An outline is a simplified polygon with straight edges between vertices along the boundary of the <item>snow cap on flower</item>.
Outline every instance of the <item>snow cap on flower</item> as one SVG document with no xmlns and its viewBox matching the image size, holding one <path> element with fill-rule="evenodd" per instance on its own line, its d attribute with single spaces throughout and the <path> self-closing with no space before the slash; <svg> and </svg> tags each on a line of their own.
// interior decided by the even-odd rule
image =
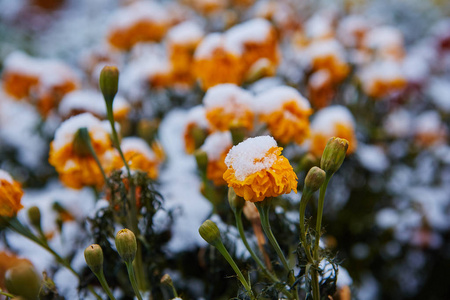
<svg viewBox="0 0 450 300">
<path fill-rule="evenodd" d="M 184 133 L 185 150 L 189 154 L 191 154 L 203 144 L 206 137 L 209 131 L 210 126 L 206 118 L 206 113 L 205 109 L 203 105 L 199 105 L 190 109 L 186 117 Z"/>
<path fill-rule="evenodd" d="M 223 176 L 227 182 L 229 187 L 233 187 L 237 195 L 243 197 L 245 200 L 255 202 L 264 200 L 267 197 L 274 197 L 291 192 L 291 190 L 297 191 L 297 177 L 287 159 L 281 155 L 282 148 L 278 147 L 276 141 L 271 136 L 259 136 L 261 137 L 250 138 L 233 147 L 229 152 L 225 160 L 225 162 L 228 168 Z"/>
<path fill-rule="evenodd" d="M 243 127 L 249 130 L 253 128 L 254 115 L 253 111 L 254 105 L 254 98 L 252 94 L 236 85 L 232 84 L 220 84 L 209 89 L 205 95 L 203 101 L 206 111 L 206 117 L 213 129 L 224 131 L 229 129 L 231 125 Z"/>
<path fill-rule="evenodd" d="M 352 153 L 356 150 L 357 144 L 355 133 L 355 121 L 350 111 L 345 106 L 335 105 L 324 108 L 318 111 L 315 115 L 311 125 L 310 152 L 317 157 L 321 157 L 327 143 L 330 138 L 335 136 L 345 139 L 349 142 L 348 154 Z"/>
<path fill-rule="evenodd" d="M 406 84 L 406 80 L 405 75 L 400 64 L 390 60 L 384 60 L 386 61 L 376 62 L 366 66 L 362 69 L 359 77 L 361 81 L 364 92 L 371 97 L 380 98 L 388 96 L 394 93 L 402 91 Z"/>
<path fill-rule="evenodd" d="M 5 171 L 0 169 L 0 217 L 14 217 L 21 208 L 23 207 L 21 203 L 21 199 L 23 192 L 19 183 L 13 180 L 9 173 Z"/>
<path fill-rule="evenodd" d="M 167 34 L 167 41 L 169 45 L 173 44 L 180 45 L 197 45 L 202 39 L 204 35 L 204 32 L 200 25 L 192 21 L 186 21 L 172 27 Z"/>
<path fill-rule="evenodd" d="M 267 123 L 267 127 L 275 139 L 284 144 L 294 141 L 301 144 L 309 134 L 309 117 L 312 112 L 310 104 L 296 89 L 288 86 L 279 86 L 270 89 L 258 95 L 255 101 L 256 110 L 259 114 L 260 120 Z"/>
</svg>

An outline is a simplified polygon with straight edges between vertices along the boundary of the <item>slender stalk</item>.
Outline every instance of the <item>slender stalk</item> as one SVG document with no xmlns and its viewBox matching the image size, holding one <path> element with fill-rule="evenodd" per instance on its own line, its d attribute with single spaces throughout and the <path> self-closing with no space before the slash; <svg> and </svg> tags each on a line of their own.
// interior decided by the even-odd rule
<svg viewBox="0 0 450 300">
<path fill-rule="evenodd" d="M 308 261 L 311 263 L 314 263 L 314 261 L 310 251 L 310 245 L 307 243 L 306 238 L 305 221 L 305 217 L 306 207 L 308 203 L 312 196 L 312 194 L 306 191 L 304 191 L 301 198 L 299 211 L 300 217 L 300 238 L 306 253 Z"/>
<path fill-rule="evenodd" d="M 99 280 L 100 283 L 102 287 L 110 299 L 111 300 L 116 300 L 111 291 L 108 285 L 104 276 L 104 275 L 103 271 L 100 271 L 99 274 L 95 274 Z"/>
<path fill-rule="evenodd" d="M 94 288 L 90 285 L 88 285 L 88 288 L 89 290 L 94 296 L 97 300 L 104 300 L 98 295 L 99 294 L 95 292 Z"/>
<path fill-rule="evenodd" d="M 247 291 L 249 295 L 252 300 L 256 300 L 256 298 L 254 295 L 250 285 L 248 283 L 238 267 L 231 256 L 230 255 L 223 244 L 222 241 L 218 241 L 215 246 L 218 250 L 221 253 L 237 274 L 238 278 L 244 287 Z"/>
<path fill-rule="evenodd" d="M 174 286 L 175 285 L 171 285 L 174 296 L 176 299 L 178 296 L 178 294 Z"/>
<path fill-rule="evenodd" d="M 5 292 L 1 289 L 0 290 L 0 295 L 6 296 L 6 297 L 10 298 L 14 298 L 15 296 L 9 293 Z"/>
<path fill-rule="evenodd" d="M 320 261 L 319 260 L 319 244 L 321 233 L 321 227 L 323 212 L 324 202 L 327 186 L 330 180 L 332 175 L 327 174 L 325 180 L 320 189 L 318 205 L 317 213 L 316 228 L 315 240 L 315 244 L 313 252 L 314 258 L 314 265 L 312 269 L 313 296 L 313 300 L 320 300 L 320 296 L 319 277 L 318 270 Z"/>
<path fill-rule="evenodd" d="M 122 151 L 119 143 L 118 136 L 115 126 L 113 113 L 112 104 L 111 105 L 107 105 L 107 113 L 108 119 L 110 122 L 111 127 L 112 131 L 112 139 L 114 144 L 120 155 L 125 167 L 126 168 L 128 177 L 131 178 L 131 172 L 127 162 Z"/>
<path fill-rule="evenodd" d="M 249 252 L 252 257 L 267 277 L 271 279 L 274 282 L 278 282 L 279 280 L 276 276 L 267 270 L 267 269 L 260 259 L 249 245 L 244 232 L 242 221 L 242 209 L 235 211 L 236 225 L 237 227 L 241 238 L 245 246 Z"/>
<path fill-rule="evenodd" d="M 103 178 L 106 184 L 108 184 L 108 182 L 107 177 L 103 168 L 92 144 L 90 136 L 88 132 L 87 128 L 81 128 L 80 130 L 80 134 L 81 134 L 83 139 L 86 143 L 87 147 L 88 145 L 89 150 L 100 170 Z"/>
<path fill-rule="evenodd" d="M 142 300 L 142 297 L 140 293 L 138 288 L 134 271 L 133 265 L 134 264 L 125 262 L 127 269 L 130 281 L 132 285 L 132 287 L 138 299 L 138 300 Z"/>
<path fill-rule="evenodd" d="M 269 221 L 269 213 L 270 205 L 269 201 L 271 201 L 267 199 L 261 202 L 256 202 L 255 204 L 260 214 L 261 219 L 261 223 L 264 231 L 269 240 L 279 257 L 283 265 L 287 272 L 291 271 L 288 263 L 277 241 L 272 232 L 271 227 Z"/>
</svg>

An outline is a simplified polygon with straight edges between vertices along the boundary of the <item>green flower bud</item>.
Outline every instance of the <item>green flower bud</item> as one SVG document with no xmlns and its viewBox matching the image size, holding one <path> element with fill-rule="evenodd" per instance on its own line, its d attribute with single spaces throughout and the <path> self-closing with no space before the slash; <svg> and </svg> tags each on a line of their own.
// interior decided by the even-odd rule
<svg viewBox="0 0 450 300">
<path fill-rule="evenodd" d="M 90 136 L 88 131 L 86 127 L 85 127 L 78 129 L 76 133 L 73 140 L 73 150 L 75 154 L 81 157 L 84 157 L 92 155 L 91 152 L 89 145 L 90 145 Z"/>
<path fill-rule="evenodd" d="M 318 167 L 312 167 L 307 174 L 305 180 L 304 190 L 312 193 L 318 190 L 321 186 L 325 180 L 326 176 L 326 175 L 325 171 L 324 171 Z"/>
<path fill-rule="evenodd" d="M 202 150 L 199 149 L 194 152 L 194 154 L 197 164 L 199 170 L 205 174 L 206 174 L 207 167 L 208 163 L 208 157 L 206 152 Z"/>
<path fill-rule="evenodd" d="M 84 253 L 85 259 L 87 264 L 94 274 L 99 274 L 103 269 L 103 259 L 104 261 L 102 248 L 97 244 L 92 244 L 85 249 Z"/>
<path fill-rule="evenodd" d="M 198 149 L 204 142 L 207 137 L 208 133 L 208 131 L 196 125 L 195 125 L 190 128 L 189 135 L 193 137 L 195 149 Z"/>
<path fill-rule="evenodd" d="M 165 274 L 161 279 L 160 283 L 171 287 L 172 287 L 173 283 L 172 279 L 169 274 Z"/>
<path fill-rule="evenodd" d="M 199 228 L 199 233 L 204 240 L 208 243 L 214 246 L 216 245 L 216 243 L 221 241 L 220 231 L 216 224 L 212 221 L 210 220 L 206 220 Z"/>
<path fill-rule="evenodd" d="M 125 229 L 121 229 L 117 234 L 115 240 L 116 247 L 119 254 L 126 263 L 131 263 L 134 259 L 136 254 L 137 248 L 137 244 L 135 235 L 131 230 Z"/>
<path fill-rule="evenodd" d="M 99 85 L 107 105 L 108 106 L 112 107 L 112 105 L 114 98 L 118 90 L 119 72 L 116 66 L 106 66 L 102 69 L 99 80 Z"/>
<path fill-rule="evenodd" d="M 304 171 L 308 171 L 314 166 L 318 164 L 318 160 L 313 154 L 309 153 L 308 153 L 302 157 L 299 163 L 299 166 L 300 170 Z"/>
<path fill-rule="evenodd" d="M 38 299 L 39 292 L 41 285 L 41 279 L 34 268 L 29 262 L 23 262 L 7 270 L 5 277 L 5 284 L 8 292 L 17 296 L 20 296 L 28 300 L 33 300 Z"/>
<path fill-rule="evenodd" d="M 41 226 L 41 214 L 39 209 L 37 206 L 33 206 L 28 209 L 28 217 L 33 227 L 40 228 Z"/>
<path fill-rule="evenodd" d="M 320 166 L 328 175 L 332 175 L 339 169 L 343 162 L 345 158 L 348 147 L 348 141 L 337 137 L 332 137 L 328 142 L 326 146 L 322 155 Z"/>
<path fill-rule="evenodd" d="M 228 190 L 228 201 L 233 212 L 235 213 L 238 211 L 242 210 L 245 204 L 245 201 L 243 197 L 237 196 L 233 188 L 231 186 Z"/>
</svg>

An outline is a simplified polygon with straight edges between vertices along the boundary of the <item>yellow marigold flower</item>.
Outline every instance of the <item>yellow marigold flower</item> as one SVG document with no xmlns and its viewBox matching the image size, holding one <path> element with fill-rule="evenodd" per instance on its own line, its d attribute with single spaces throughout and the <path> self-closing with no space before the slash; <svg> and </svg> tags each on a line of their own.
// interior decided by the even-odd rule
<svg viewBox="0 0 450 300">
<path fill-rule="evenodd" d="M 39 111 L 43 116 L 47 116 L 50 111 L 57 106 L 65 94 L 78 88 L 79 84 L 78 78 L 75 74 L 69 67 L 57 60 L 40 59 L 27 56 L 26 54 L 19 52 L 14 52 L 8 56 L 5 62 L 5 68 L 2 77 L 3 83 L 3 87 L 6 93 L 19 100 L 24 98 L 36 105 Z"/>
<path fill-rule="evenodd" d="M 226 43 L 234 48 L 238 49 L 241 54 L 241 61 L 244 66 L 244 73 L 248 72 L 252 66 L 262 60 L 267 61 L 274 67 L 272 68 L 267 68 L 268 71 L 272 70 L 273 73 L 264 74 L 267 76 L 273 76 L 280 59 L 277 35 L 272 25 L 265 19 L 258 18 L 237 25 L 231 28 L 225 33 Z"/>
<path fill-rule="evenodd" d="M 216 130 L 225 131 L 229 129 L 231 125 L 245 128 L 249 130 L 253 129 L 254 116 L 253 109 L 254 103 L 254 99 L 253 95 L 241 88 L 233 84 L 223 84 L 210 88 L 207 92 L 203 100 L 206 112 L 206 117 L 212 128 Z"/>
<path fill-rule="evenodd" d="M 122 140 L 121 144 L 121 148 L 128 163 L 131 169 L 147 172 L 149 178 L 154 179 L 158 178 L 158 168 L 161 162 L 161 157 L 158 157 L 157 155 L 143 139 L 135 137 L 127 137 Z"/>
<path fill-rule="evenodd" d="M 74 141 L 76 132 L 81 128 L 86 127 L 88 130 L 94 150 L 98 157 L 105 172 L 108 173 L 117 167 L 117 151 L 113 148 L 109 133 L 103 126 L 100 120 L 88 113 L 84 113 L 73 117 L 63 122 L 56 132 L 54 141 L 50 145 L 49 163 L 54 166 L 59 175 L 63 184 L 72 188 L 79 189 L 85 186 L 95 186 L 100 189 L 104 183 L 101 172 L 92 155 L 88 154 L 79 154 L 74 148 Z"/>
<path fill-rule="evenodd" d="M 23 192 L 19 183 L 13 180 L 13 178 L 6 172 L 0 169 L 0 217 L 14 217 L 17 213 L 23 206 L 21 204 L 21 199 Z"/>
<path fill-rule="evenodd" d="M 221 11 L 226 8 L 228 4 L 228 0 L 186 0 L 186 3 L 190 4 L 194 9 L 205 15 L 208 15 L 216 13 Z"/>
<path fill-rule="evenodd" d="M 234 49 L 227 44 L 224 35 L 219 33 L 213 33 L 206 36 L 199 45 L 196 50 L 194 56 L 194 71 L 195 77 L 200 81 L 202 89 L 206 90 L 211 87 L 223 83 L 229 83 L 240 84 L 243 79 L 243 74 L 245 70 L 242 64 L 239 50 Z"/>
<path fill-rule="evenodd" d="M 286 86 L 279 86 L 264 92 L 256 98 L 257 108 L 259 115 L 259 119 L 263 122 L 267 123 L 267 126 L 272 136 L 279 142 L 286 144 L 292 141 L 301 144 L 309 135 L 309 117 L 312 112 L 309 102 L 294 88 Z"/>
<path fill-rule="evenodd" d="M 347 154 L 353 153 L 357 147 L 357 142 L 354 129 L 355 127 L 354 119 L 350 112 L 346 107 L 336 105 L 325 108 L 317 112 L 311 124 L 310 153 L 317 157 L 321 157 L 327 143 L 331 137 L 337 137 L 348 140 L 349 144 Z"/>
<path fill-rule="evenodd" d="M 170 29 L 167 35 L 167 42 L 169 50 L 169 59 L 172 66 L 174 81 L 178 83 L 190 85 L 195 81 L 192 72 L 192 67 L 195 49 L 202 39 L 204 34 L 199 25 L 191 21 L 186 21 Z"/>
<path fill-rule="evenodd" d="M 108 42 L 113 46 L 122 50 L 130 50 L 137 42 L 152 41 L 160 41 L 164 36 L 170 25 L 171 21 L 168 13 L 165 8 L 155 2 L 145 1 L 137 2 L 129 6 L 118 11 L 111 19 L 112 20 L 108 35 Z"/>
<path fill-rule="evenodd" d="M 185 149 L 186 153 L 191 154 L 203 144 L 205 139 L 209 133 L 209 125 L 205 115 L 206 114 L 204 106 L 199 105 L 190 109 L 187 115 L 186 119 L 186 123 L 183 135 L 184 139 Z"/>
<path fill-rule="evenodd" d="M 350 69 L 345 59 L 345 53 L 343 48 L 337 40 L 331 39 L 324 40 L 320 40 L 312 42 L 308 47 L 307 51 L 310 57 L 312 70 L 315 71 L 324 69 L 328 70 L 332 78 L 333 82 L 337 83 L 343 80 L 347 76 L 350 71 Z"/>
<path fill-rule="evenodd" d="M 233 145 L 232 140 L 231 134 L 228 130 L 224 132 L 218 132 L 214 133 L 207 137 L 204 143 L 200 149 L 206 152 L 208 160 L 208 166 L 207 164 L 206 174 L 207 178 L 212 181 L 216 185 L 225 185 L 226 183 L 223 178 L 223 174 L 227 169 L 225 162 L 225 158 Z"/>
<path fill-rule="evenodd" d="M 78 114 L 88 112 L 99 118 L 103 119 L 107 119 L 107 114 L 105 100 L 100 92 L 91 90 L 76 90 L 65 95 L 59 106 L 58 111 L 63 118 L 67 118 Z M 121 96 L 118 95 L 114 98 L 113 107 L 114 120 L 118 122 L 125 120 L 131 108 L 130 104 Z"/>
<path fill-rule="evenodd" d="M 382 98 L 400 92 L 405 88 L 407 81 L 400 65 L 392 61 L 384 61 L 380 62 L 376 62 L 364 68 L 361 73 L 360 76 L 364 92 L 368 95 L 375 98 Z"/>
<path fill-rule="evenodd" d="M 225 162 L 228 168 L 222 177 L 227 181 L 229 187 L 231 187 L 235 190 L 236 194 L 248 201 L 255 202 L 262 201 L 267 197 L 276 197 L 282 194 L 290 193 L 292 189 L 297 193 L 297 177 L 292 167 L 287 159 L 281 155 L 282 148 L 277 146 L 276 142 L 271 136 L 262 136 L 254 138 L 250 138 L 232 148 L 226 157 Z"/>
</svg>

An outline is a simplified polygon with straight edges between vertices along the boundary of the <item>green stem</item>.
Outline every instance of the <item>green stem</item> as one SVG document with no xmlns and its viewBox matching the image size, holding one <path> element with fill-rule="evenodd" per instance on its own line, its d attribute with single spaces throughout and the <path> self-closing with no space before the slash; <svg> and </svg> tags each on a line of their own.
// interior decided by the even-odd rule
<svg viewBox="0 0 450 300">
<path fill-rule="evenodd" d="M 112 131 L 112 136 L 113 142 L 117 150 L 118 150 L 125 167 L 126 168 L 128 177 L 131 178 L 131 174 L 130 169 L 122 151 L 120 145 L 117 132 L 115 126 L 114 121 L 114 117 L 113 113 L 112 104 L 111 105 L 107 105 L 107 115 L 110 122 L 111 127 Z"/>
<path fill-rule="evenodd" d="M 47 243 L 47 242 L 42 240 L 37 237 L 27 228 L 21 224 L 17 218 L 13 218 L 8 221 L 10 228 L 25 237 L 36 243 L 48 251 L 55 257 L 57 261 L 68 269 L 78 278 L 79 278 L 79 276 L 73 269 L 68 262 L 57 254 Z"/>
<path fill-rule="evenodd" d="M 299 213 L 300 215 L 300 238 L 306 253 L 307 258 L 310 263 L 314 263 L 314 261 L 310 251 L 310 246 L 307 242 L 306 238 L 305 221 L 305 217 L 306 207 L 308 203 L 312 196 L 312 193 L 309 192 L 304 190 L 302 196 L 300 203 Z"/>
<path fill-rule="evenodd" d="M 95 274 L 99 280 L 100 283 L 102 287 L 108 296 L 111 300 L 116 300 L 111 291 L 108 285 L 104 276 L 103 270 L 99 271 L 101 272 L 97 272 L 100 274 Z"/>
<path fill-rule="evenodd" d="M 278 282 L 279 280 L 275 275 L 268 271 L 266 267 L 250 246 L 245 236 L 245 235 L 242 222 L 242 209 L 240 209 L 235 212 L 236 224 L 237 227 L 241 238 L 245 246 L 254 260 L 255 260 L 258 265 L 267 277 L 271 279 L 274 282 Z"/>
<path fill-rule="evenodd" d="M 90 285 L 88 285 L 88 288 L 91 293 L 92 293 L 97 300 L 103 300 L 95 291 L 93 287 Z"/>
<path fill-rule="evenodd" d="M 142 300 L 142 297 L 140 293 L 138 288 L 134 271 L 133 264 L 128 262 L 125 262 L 127 269 L 130 281 L 132 285 L 132 287 L 138 299 L 138 300 Z"/>
<path fill-rule="evenodd" d="M 313 253 L 314 255 L 314 265 L 312 269 L 313 296 L 313 300 L 320 300 L 320 296 L 319 277 L 318 270 L 320 261 L 319 260 L 319 245 L 321 233 L 321 227 L 323 212 L 324 202 L 327 186 L 330 180 L 332 175 L 327 174 L 325 180 L 320 189 L 319 199 L 318 204 L 316 226 L 315 241 L 315 245 Z"/>
<path fill-rule="evenodd" d="M 215 246 L 218 250 L 224 257 L 237 274 L 238 278 L 244 287 L 247 291 L 249 295 L 252 300 L 256 300 L 256 299 L 250 286 L 243 275 L 231 256 L 230 255 L 223 244 L 222 241 L 218 241 Z"/>
<path fill-rule="evenodd" d="M 260 214 L 261 219 L 261 223 L 264 231 L 269 240 L 279 257 L 286 271 L 289 272 L 291 271 L 288 263 L 277 241 L 272 232 L 269 220 L 270 199 L 264 199 L 266 200 L 260 202 L 256 202 L 255 204 Z"/>
<path fill-rule="evenodd" d="M 9 293 L 5 292 L 4 293 L 2 289 L 0 289 L 0 295 L 3 295 L 10 298 L 14 298 L 15 296 Z"/>
<path fill-rule="evenodd" d="M 176 299 L 178 296 L 178 294 L 173 284 L 171 285 L 174 296 Z"/>
</svg>

